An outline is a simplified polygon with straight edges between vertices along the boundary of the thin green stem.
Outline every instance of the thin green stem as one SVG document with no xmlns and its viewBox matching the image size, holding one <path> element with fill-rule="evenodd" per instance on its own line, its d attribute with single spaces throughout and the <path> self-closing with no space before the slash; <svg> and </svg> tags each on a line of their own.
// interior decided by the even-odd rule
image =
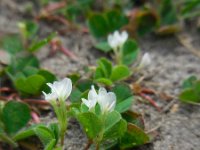
<svg viewBox="0 0 200 150">
<path fill-rule="evenodd" d="M 17 147 L 19 145 L 9 137 L 6 135 L 2 133 L 0 133 L 0 139 L 1 139 L 5 142 L 6 142 L 14 147 Z"/>
</svg>

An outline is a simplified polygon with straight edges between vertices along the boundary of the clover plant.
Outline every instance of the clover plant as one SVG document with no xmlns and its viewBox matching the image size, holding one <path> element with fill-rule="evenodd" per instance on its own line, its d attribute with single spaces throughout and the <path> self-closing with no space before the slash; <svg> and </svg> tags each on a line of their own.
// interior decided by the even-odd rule
<svg viewBox="0 0 200 150">
<path fill-rule="evenodd" d="M 9 64 L 5 64 L 8 66 L 4 68 L 4 71 L 7 76 L 12 82 L 13 85 L 20 94 L 24 96 L 37 95 L 41 94 L 41 90 L 49 91 L 49 88 L 44 84 L 47 82 L 52 82 L 56 79 L 55 75 L 48 71 L 40 68 L 38 59 L 30 52 L 37 50 L 46 44 L 52 39 L 52 34 L 51 36 L 46 38 L 47 39 L 40 40 L 38 41 L 36 34 L 38 31 L 38 25 L 32 22 L 21 23 L 23 22 L 19 23 L 19 24 L 21 31 L 21 36 L 19 35 L 15 35 L 5 36 L 2 41 L 2 46 L 3 50 L 7 51 L 7 52 L 10 57 Z M 26 52 L 28 49 L 28 53 Z"/>
<path fill-rule="evenodd" d="M 111 92 L 107 92 L 106 89 L 101 87 L 97 93 L 93 85 L 88 94 L 88 99 L 82 98 L 82 103 L 79 110 L 77 107 L 72 108 L 77 119 L 80 123 L 88 138 L 89 143 L 97 149 L 104 147 L 105 149 L 113 147 L 124 148 L 128 148 L 142 144 L 143 144 L 149 141 L 148 137 L 139 126 L 133 124 L 137 119 L 134 113 L 127 111 L 131 105 L 133 98 L 130 90 L 128 86 L 123 84 L 120 84 L 115 86 Z M 107 141 L 111 144 L 106 145 Z M 116 91 L 117 95 L 114 93 Z"/>
<path fill-rule="evenodd" d="M 60 139 L 60 145 L 63 146 L 64 146 L 64 141 L 65 133 L 67 129 L 68 119 L 68 114 L 67 116 L 68 111 L 67 110 L 65 101 L 69 96 L 72 90 L 72 83 L 70 79 L 68 78 L 64 78 L 64 79 L 60 81 L 55 81 L 52 85 L 51 83 L 47 83 L 47 84 L 51 89 L 51 93 L 47 94 L 44 91 L 45 99 L 49 101 L 53 108 L 57 117 L 58 121 L 59 128 L 60 134 L 59 133 Z"/>
<path fill-rule="evenodd" d="M 194 104 L 200 103 L 200 80 L 198 80 L 196 76 L 190 76 L 188 79 L 184 80 L 183 84 L 182 85 L 182 90 L 179 96 L 179 98 L 182 102 Z"/>
<path fill-rule="evenodd" d="M 17 140 L 18 142 L 18 140 L 14 138 L 26 130 L 25 128 L 31 118 L 30 111 L 28 105 L 21 102 L 18 102 L 13 100 L 3 104 L 1 102 L 0 107 L 0 141 L 6 142 L 14 147 L 17 147 L 18 145 Z"/>
</svg>

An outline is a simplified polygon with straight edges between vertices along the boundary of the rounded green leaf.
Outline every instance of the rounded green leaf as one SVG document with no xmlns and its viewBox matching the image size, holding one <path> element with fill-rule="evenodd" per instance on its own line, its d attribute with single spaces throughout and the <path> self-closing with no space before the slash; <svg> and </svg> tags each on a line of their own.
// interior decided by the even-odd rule
<svg viewBox="0 0 200 150">
<path fill-rule="evenodd" d="M 121 149 L 125 149 L 130 148 L 141 145 L 146 144 L 148 141 L 149 143 L 149 138 L 147 134 L 141 129 L 135 125 L 134 124 L 130 124 L 129 122 L 127 130 L 123 137 L 121 138 L 120 145 Z"/>
<path fill-rule="evenodd" d="M 31 117 L 30 114 L 30 110 L 27 104 L 21 103 L 22 102 L 12 101 L 8 101 L 10 102 L 6 103 L 3 109 L 2 114 L 3 123 L 4 123 L 7 133 L 12 134 L 16 133 L 18 131 L 22 128 L 27 124 Z"/>
<path fill-rule="evenodd" d="M 105 132 L 109 130 L 111 128 L 117 123 L 120 121 L 121 117 L 120 113 L 116 111 L 111 111 L 113 112 L 110 112 L 107 114 L 106 115 L 104 130 Z"/>
<path fill-rule="evenodd" d="M 127 122 L 123 119 L 122 119 L 118 122 L 111 128 L 104 133 L 104 138 L 103 136 L 104 140 L 116 138 L 120 138 L 125 133 L 127 129 Z"/>
<path fill-rule="evenodd" d="M 88 21 L 88 24 L 90 31 L 96 38 L 100 38 L 106 36 L 109 31 L 107 20 L 105 19 L 103 15 L 99 14 L 94 14 L 91 16 L 90 17 Z"/>
<path fill-rule="evenodd" d="M 20 38 L 20 36 L 16 35 L 12 35 L 14 36 L 8 36 L 4 37 L 2 42 L 3 46 L 3 49 L 10 53 L 10 54 L 14 55 L 19 52 L 23 50 L 23 47 L 22 42 Z"/>
<path fill-rule="evenodd" d="M 125 112 L 125 111 L 129 110 L 129 109 L 132 105 L 132 103 L 134 99 L 134 97 L 132 96 L 130 97 L 129 97 L 126 99 L 125 99 L 116 105 L 115 110 L 121 113 Z"/>
<path fill-rule="evenodd" d="M 107 60 L 109 59 L 104 58 L 100 58 L 97 63 L 98 63 L 98 68 L 102 68 L 101 69 L 103 73 L 104 77 L 109 78 L 112 72 L 112 65 L 111 61 Z"/>
<path fill-rule="evenodd" d="M 127 66 L 123 65 L 117 65 L 119 66 L 115 66 L 113 69 L 110 79 L 113 81 L 118 81 L 128 78 L 131 74 L 130 70 Z"/>
<path fill-rule="evenodd" d="M 108 43 L 107 41 L 102 41 L 104 42 L 100 42 L 95 45 L 95 48 L 102 51 L 106 53 L 111 51 L 112 49 Z"/>
<path fill-rule="evenodd" d="M 134 61 L 136 61 L 138 55 L 140 50 L 137 43 L 135 42 L 137 41 L 132 40 L 128 40 L 128 42 L 127 40 L 123 46 L 122 53 L 122 60 L 123 64 L 127 65 L 131 65 Z"/>
<path fill-rule="evenodd" d="M 112 90 L 116 95 L 117 99 L 117 103 L 121 102 L 126 99 L 134 95 L 133 94 L 133 93 L 131 89 L 128 84 L 124 83 L 119 83 L 115 85 L 112 89 Z"/>
<path fill-rule="evenodd" d="M 120 30 L 120 28 L 127 24 L 128 24 L 129 20 L 128 22 L 128 18 L 124 15 L 124 13 L 117 10 L 111 10 L 107 12 L 106 13 L 105 15 L 108 22 L 109 28 L 110 33 L 111 32 L 114 32 L 116 30 Z"/>
<path fill-rule="evenodd" d="M 51 141 L 55 139 L 55 137 L 52 131 L 47 127 L 43 125 L 40 125 L 34 128 L 35 135 L 36 134 L 39 138 L 44 146 L 47 146 Z"/>
<path fill-rule="evenodd" d="M 91 112 L 83 112 L 85 113 L 78 114 L 77 117 L 78 121 L 79 121 L 83 128 L 83 129 L 88 137 L 90 139 L 94 139 L 101 131 L 103 127 L 102 121 L 100 120 L 98 116 Z"/>
<path fill-rule="evenodd" d="M 15 81 L 15 85 L 18 90 L 23 93 L 34 95 L 38 94 L 40 93 L 42 89 L 41 89 L 43 85 L 44 85 L 46 81 L 44 77 L 40 75 L 32 75 L 25 79 L 24 78 L 20 78 L 16 80 Z"/>
</svg>

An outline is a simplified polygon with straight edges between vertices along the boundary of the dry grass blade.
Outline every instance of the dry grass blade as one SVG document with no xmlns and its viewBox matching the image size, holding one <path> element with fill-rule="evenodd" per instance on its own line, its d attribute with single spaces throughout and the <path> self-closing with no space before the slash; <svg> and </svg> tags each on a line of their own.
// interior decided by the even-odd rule
<svg viewBox="0 0 200 150">
<path fill-rule="evenodd" d="M 177 37 L 181 44 L 185 47 L 196 56 L 198 56 L 200 59 L 200 50 L 196 48 L 192 45 L 192 39 L 190 35 L 189 37 L 189 35 L 185 33 L 180 33 L 182 34 L 177 34 Z"/>
</svg>

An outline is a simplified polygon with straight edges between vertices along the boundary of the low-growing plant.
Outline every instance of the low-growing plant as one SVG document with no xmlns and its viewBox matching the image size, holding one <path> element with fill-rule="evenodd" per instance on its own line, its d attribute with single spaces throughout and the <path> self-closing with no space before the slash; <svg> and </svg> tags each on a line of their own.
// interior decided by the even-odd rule
<svg viewBox="0 0 200 150">
<path fill-rule="evenodd" d="M 4 104 L 5 103 L 0 103 L 0 141 L 6 142 L 8 144 L 12 145 L 13 147 L 17 147 L 18 145 L 17 141 L 19 140 L 14 138 L 26 130 L 25 128 L 31 118 L 30 111 L 28 105 L 21 102 L 16 101 L 12 100 Z"/>
<path fill-rule="evenodd" d="M 67 129 L 68 121 L 68 111 L 66 107 L 66 103 L 65 101 L 69 96 L 72 90 L 72 83 L 70 79 L 66 78 L 60 81 L 55 81 L 52 85 L 51 83 L 47 83 L 47 84 L 51 89 L 51 93 L 47 94 L 44 91 L 45 99 L 49 101 L 52 106 L 58 120 L 58 125 L 60 133 L 59 135 L 60 139 L 60 144 L 62 148 L 64 145 L 64 141 L 65 133 Z"/>
<path fill-rule="evenodd" d="M 120 84 L 115 86 L 111 92 L 107 92 L 105 88 L 99 88 L 98 94 L 95 89 L 93 85 L 88 94 L 88 99 L 82 98 L 82 103 L 80 109 L 73 108 L 74 113 L 77 119 L 82 126 L 88 138 L 88 149 L 93 145 L 96 149 L 103 148 L 107 149 L 112 148 L 128 148 L 142 144 L 143 144 L 149 141 L 148 137 L 141 128 L 133 124 L 134 120 L 136 121 L 138 118 L 134 116 L 132 112 L 126 112 L 131 105 L 133 98 L 129 88 L 126 85 Z M 116 96 L 114 92 L 118 93 Z M 107 142 L 110 145 L 106 145 Z"/>
<path fill-rule="evenodd" d="M 22 95 L 24 96 L 28 96 L 32 95 L 33 96 L 41 94 L 42 89 L 43 90 L 47 92 L 49 90 L 48 86 L 45 85 L 46 82 L 52 82 L 56 79 L 55 75 L 48 71 L 40 68 L 39 62 L 38 60 L 31 52 L 38 50 L 40 48 L 45 45 L 52 39 L 53 35 L 42 40 L 38 40 L 36 34 L 38 30 L 38 25 L 32 22 L 27 22 L 21 23 L 23 22 L 19 23 L 19 24 L 21 32 L 21 36 L 17 35 L 5 36 L 2 41 L 2 49 L 6 51 L 8 55 L 7 65 L 4 69 L 5 74 L 1 74 L 3 75 L 7 75 L 7 76 L 11 81 L 16 90 Z"/>
<path fill-rule="evenodd" d="M 179 96 L 179 99 L 183 102 L 193 104 L 199 104 L 200 102 L 200 80 L 195 76 L 191 76 L 185 80 L 184 81 L 182 85 L 182 90 Z"/>
</svg>

